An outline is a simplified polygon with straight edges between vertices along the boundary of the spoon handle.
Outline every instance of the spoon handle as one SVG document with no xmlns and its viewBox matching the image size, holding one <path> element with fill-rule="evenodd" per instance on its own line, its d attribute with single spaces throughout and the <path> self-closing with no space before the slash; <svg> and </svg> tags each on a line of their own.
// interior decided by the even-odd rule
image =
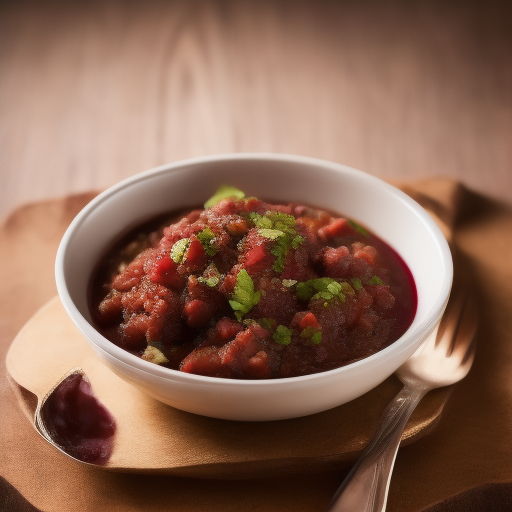
<svg viewBox="0 0 512 512">
<path fill-rule="evenodd" d="M 338 489 L 329 506 L 328 512 L 381 512 L 385 511 L 391 474 L 403 431 L 411 414 L 428 389 L 422 386 L 409 388 L 406 384 L 390 403 L 385 411 L 374 436 L 351 471 Z"/>
</svg>

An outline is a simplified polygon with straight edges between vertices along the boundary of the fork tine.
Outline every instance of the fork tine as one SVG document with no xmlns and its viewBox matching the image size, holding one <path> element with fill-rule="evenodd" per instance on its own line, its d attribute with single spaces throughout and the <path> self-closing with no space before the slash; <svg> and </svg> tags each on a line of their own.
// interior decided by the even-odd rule
<svg viewBox="0 0 512 512">
<path fill-rule="evenodd" d="M 445 349 L 447 357 L 451 355 L 453 351 L 459 328 L 461 321 L 467 295 L 459 293 L 459 294 L 451 296 L 445 312 L 442 318 L 436 339 L 436 347 Z"/>
<path fill-rule="evenodd" d="M 478 327 L 478 313 L 476 301 L 474 295 L 469 295 L 466 304 L 460 324 L 459 331 L 460 333 L 458 342 L 466 350 L 461 361 L 463 365 L 472 363 L 475 354 L 476 346 L 476 335 Z"/>
<path fill-rule="evenodd" d="M 461 367 L 469 369 L 473 361 L 476 347 L 475 338 L 477 326 L 477 308 L 474 296 L 466 289 L 457 294 L 450 310 L 450 314 L 446 316 L 448 324 L 439 343 L 445 348 L 447 357 L 455 356 L 459 358 Z"/>
<path fill-rule="evenodd" d="M 472 357 L 471 352 L 476 332 L 477 322 L 477 309 L 474 297 L 467 289 L 462 289 L 457 294 L 452 296 L 448 305 L 447 310 L 443 318 L 436 341 L 436 345 L 440 348 L 444 348 L 448 357 L 455 352 L 460 353 L 462 363 L 465 364 Z"/>
</svg>

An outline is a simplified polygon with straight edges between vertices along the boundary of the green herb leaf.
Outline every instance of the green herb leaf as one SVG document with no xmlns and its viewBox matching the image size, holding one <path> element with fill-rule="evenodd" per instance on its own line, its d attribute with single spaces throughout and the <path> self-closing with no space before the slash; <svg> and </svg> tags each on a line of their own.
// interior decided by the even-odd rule
<svg viewBox="0 0 512 512">
<path fill-rule="evenodd" d="M 262 318 L 257 320 L 260 326 L 267 330 L 267 331 L 271 331 L 275 329 L 277 322 L 277 321 L 271 318 Z"/>
<path fill-rule="evenodd" d="M 289 288 L 293 286 L 298 282 L 297 280 L 289 279 L 283 279 L 282 282 L 283 286 L 284 286 L 287 288 Z"/>
<path fill-rule="evenodd" d="M 273 268 L 276 272 L 281 273 L 284 269 L 285 263 L 285 259 L 288 252 L 289 244 L 289 235 L 285 234 L 278 238 L 274 246 L 271 250 L 271 252 L 276 258 Z"/>
<path fill-rule="evenodd" d="M 187 249 L 190 244 L 190 238 L 183 238 L 174 243 L 174 245 L 172 246 L 170 255 L 172 260 L 177 264 L 181 264 L 184 259 L 185 255 Z"/>
<path fill-rule="evenodd" d="M 347 294 L 351 295 L 355 293 L 350 285 L 344 282 L 341 283 L 331 278 L 325 277 L 306 281 L 297 284 L 296 289 L 296 294 L 298 298 L 305 301 L 309 301 L 311 299 L 323 299 L 326 301 L 324 305 L 328 304 L 329 301 L 336 299 L 345 302 Z"/>
<path fill-rule="evenodd" d="M 374 276 L 369 280 L 368 280 L 366 284 L 375 286 L 378 285 L 385 285 L 385 284 L 378 276 Z"/>
<path fill-rule="evenodd" d="M 327 291 L 333 295 L 335 295 L 339 293 L 342 289 L 341 284 L 335 281 L 331 282 L 327 285 Z"/>
<path fill-rule="evenodd" d="M 197 237 L 201 243 L 207 255 L 214 256 L 217 252 L 217 248 L 212 244 L 215 240 L 216 236 L 214 232 L 208 227 L 197 233 Z"/>
<path fill-rule="evenodd" d="M 311 326 L 308 326 L 303 329 L 300 334 L 300 337 L 305 338 L 309 338 L 318 330 Z"/>
<path fill-rule="evenodd" d="M 299 299 L 302 300 L 306 301 L 311 299 L 311 298 L 315 293 L 315 291 L 308 281 L 304 282 L 301 282 L 297 284 L 296 289 L 296 294 Z"/>
<path fill-rule="evenodd" d="M 321 343 L 322 339 L 322 332 L 318 329 L 315 328 L 311 326 L 308 326 L 301 331 L 300 336 L 302 338 L 304 338 L 308 340 L 310 345 L 317 345 Z"/>
<path fill-rule="evenodd" d="M 319 331 L 318 331 L 314 333 L 310 339 L 313 345 L 318 345 L 321 343 L 322 339 L 322 333 Z"/>
<path fill-rule="evenodd" d="M 355 295 L 355 291 L 351 285 L 347 282 L 341 282 L 340 284 L 341 288 L 341 292 L 346 295 L 353 296 Z"/>
<path fill-rule="evenodd" d="M 353 288 L 357 291 L 359 291 L 363 289 L 361 279 L 357 278 L 352 278 L 351 281 Z"/>
<path fill-rule="evenodd" d="M 298 235 L 294 237 L 291 244 L 293 249 L 297 249 L 299 246 L 300 245 L 305 242 L 305 238 L 303 236 L 299 235 Z"/>
<path fill-rule="evenodd" d="M 285 231 L 291 230 L 295 231 L 296 220 L 294 216 L 292 215 L 274 211 L 268 211 L 265 215 L 271 222 L 274 229 Z"/>
<path fill-rule="evenodd" d="M 284 235 L 284 232 L 279 230 L 266 228 L 260 228 L 258 231 L 260 235 L 266 238 L 271 240 L 275 240 L 280 237 Z"/>
<path fill-rule="evenodd" d="M 214 206 L 224 199 L 232 198 L 235 199 L 242 199 L 245 197 L 245 193 L 235 187 L 228 185 L 221 185 L 215 193 L 210 199 L 206 201 L 204 205 L 205 209 L 210 208 Z"/>
<path fill-rule="evenodd" d="M 237 275 L 237 280 L 231 300 L 228 301 L 235 312 L 236 317 L 240 321 L 243 316 L 250 311 L 250 309 L 258 303 L 261 297 L 261 293 L 254 291 L 254 283 L 252 279 L 245 269 L 242 269 Z"/>
<path fill-rule="evenodd" d="M 215 264 L 212 261 L 208 266 L 203 273 L 203 275 L 197 278 L 199 282 L 203 283 L 210 287 L 215 287 L 220 281 L 221 275 Z"/>
<path fill-rule="evenodd" d="M 292 330 L 283 325 L 278 325 L 275 332 L 274 331 L 273 337 L 274 341 L 279 344 L 285 346 L 290 344 L 291 340 Z"/>
<path fill-rule="evenodd" d="M 254 212 L 250 213 L 249 217 L 257 228 L 259 228 L 259 234 L 275 242 L 274 246 L 270 252 L 277 258 L 272 268 L 279 273 L 284 270 L 286 256 L 290 248 L 295 249 L 306 240 L 296 233 L 296 218 L 292 215 L 274 211 L 267 211 L 264 216 Z"/>
<path fill-rule="evenodd" d="M 255 226 L 261 229 L 272 229 L 272 222 L 268 217 L 264 216 L 261 215 L 255 212 L 250 212 L 249 217 L 253 222 Z"/>
<path fill-rule="evenodd" d="M 361 234 L 365 236 L 369 236 L 369 232 L 363 227 L 354 221 L 350 219 L 347 219 L 349 224 L 357 231 Z"/>
<path fill-rule="evenodd" d="M 220 282 L 220 278 L 218 276 L 204 277 L 200 276 L 202 277 L 198 277 L 198 281 L 201 283 L 205 284 L 210 287 L 215 287 Z"/>
<path fill-rule="evenodd" d="M 310 300 L 316 292 L 323 291 L 327 291 L 327 288 L 330 283 L 336 282 L 334 279 L 325 277 L 327 278 L 319 278 L 310 280 L 303 282 L 298 283 L 296 287 L 296 294 L 300 300 Z"/>
<path fill-rule="evenodd" d="M 147 346 L 144 352 L 141 357 L 144 360 L 157 364 L 161 364 L 169 362 L 169 361 L 161 351 L 157 348 L 153 346 Z"/>
</svg>

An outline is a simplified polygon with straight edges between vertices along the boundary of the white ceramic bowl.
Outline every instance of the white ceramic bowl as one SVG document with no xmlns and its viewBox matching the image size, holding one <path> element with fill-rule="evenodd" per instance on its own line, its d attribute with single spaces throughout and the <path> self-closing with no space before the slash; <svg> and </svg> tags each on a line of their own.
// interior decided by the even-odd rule
<svg viewBox="0 0 512 512">
<path fill-rule="evenodd" d="M 436 330 L 448 299 L 452 281 L 452 259 L 447 243 L 437 226 L 419 205 L 399 190 L 374 177 L 339 164 L 297 156 L 266 154 L 229 154 L 178 162 L 141 173 L 114 186 L 98 196 L 78 214 L 63 237 L 56 259 L 56 278 L 59 295 L 69 315 L 99 357 L 118 375 L 160 401 L 182 410 L 216 418 L 251 421 L 284 419 L 317 413 L 342 404 L 362 395 L 386 379 Z M 233 184 L 253 196 L 284 201 L 304 202 L 338 212 L 360 221 L 398 251 L 412 272 L 418 290 L 418 309 L 413 323 L 402 337 L 383 350 L 367 358 L 343 367 L 322 373 L 285 379 L 250 381 L 199 376 L 172 370 L 147 362 L 118 347 L 102 336 L 94 327 L 88 307 L 88 284 L 93 269 L 112 241 L 122 232 L 158 214 L 179 208 L 201 204 L 223 183 Z"/>
</svg>

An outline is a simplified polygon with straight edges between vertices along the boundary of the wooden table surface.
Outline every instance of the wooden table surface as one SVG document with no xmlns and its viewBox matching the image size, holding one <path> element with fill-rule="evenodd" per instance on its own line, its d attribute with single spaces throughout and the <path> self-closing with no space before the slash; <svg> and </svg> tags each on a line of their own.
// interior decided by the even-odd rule
<svg viewBox="0 0 512 512">
<path fill-rule="evenodd" d="M 301 154 L 341 162 L 387 179 L 410 179 L 442 175 L 459 179 L 472 189 L 512 203 L 512 11 L 510 2 L 382 1 L 194 1 L 131 1 L 42 2 L 22 0 L 1 3 L 0 17 L 0 218 L 21 203 L 107 186 L 150 167 L 186 158 L 224 152 L 263 151 Z"/>
</svg>

